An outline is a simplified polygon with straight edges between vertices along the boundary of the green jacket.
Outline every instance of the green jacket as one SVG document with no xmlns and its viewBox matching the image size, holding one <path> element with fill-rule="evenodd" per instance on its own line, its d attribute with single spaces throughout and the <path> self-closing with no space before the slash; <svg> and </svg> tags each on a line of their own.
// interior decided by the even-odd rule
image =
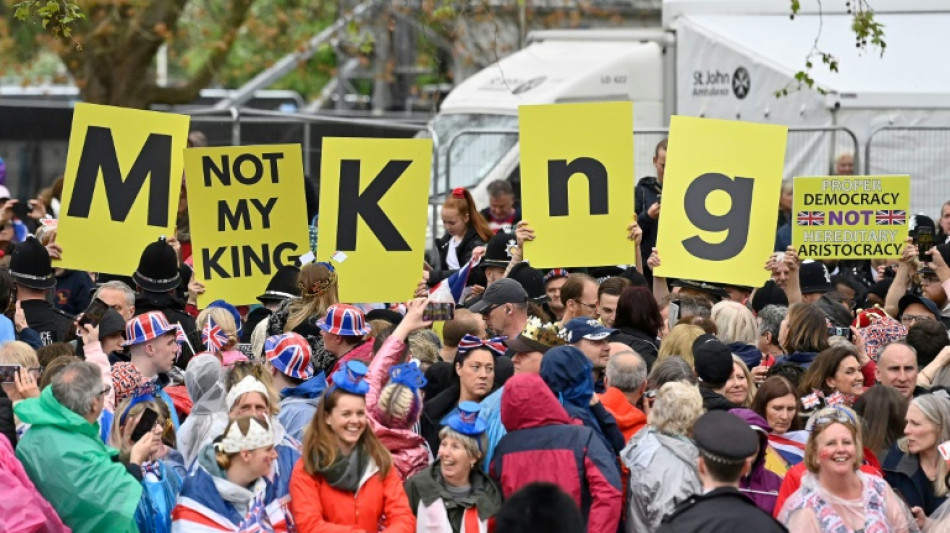
<svg viewBox="0 0 950 533">
<path fill-rule="evenodd" d="M 16 447 L 16 455 L 30 478 L 42 494 L 58 512 L 63 522 L 76 533 L 139 533 L 133 517 L 142 492 L 141 483 L 128 472 L 123 464 L 112 459 L 118 455 L 118 451 L 105 445 L 99 437 L 99 423 L 92 424 L 57 401 L 52 393 L 52 386 L 47 386 L 38 399 L 28 399 L 18 403 L 13 410 L 22 421 L 32 425 Z"/>
<path fill-rule="evenodd" d="M 405 488 L 411 508 L 417 519 L 428 523 L 429 519 L 420 516 L 421 506 L 427 507 L 437 504 L 440 510 L 444 508 L 445 514 L 454 533 L 461 531 L 465 511 L 470 508 L 476 508 L 480 520 L 487 521 L 499 511 L 502 504 L 502 492 L 496 483 L 483 472 L 480 467 L 473 468 L 470 474 L 471 492 L 466 496 L 458 497 L 447 491 L 441 471 L 441 458 L 405 482 Z M 419 531 L 423 530 L 420 524 Z"/>
</svg>

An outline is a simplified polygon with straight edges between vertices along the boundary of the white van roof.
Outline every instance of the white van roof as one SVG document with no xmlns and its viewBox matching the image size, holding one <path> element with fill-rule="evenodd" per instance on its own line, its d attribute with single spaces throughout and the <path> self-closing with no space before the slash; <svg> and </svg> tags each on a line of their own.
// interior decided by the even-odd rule
<svg viewBox="0 0 950 533">
<path fill-rule="evenodd" d="M 618 40 L 601 40 L 593 43 L 576 40 L 548 40 L 534 43 L 504 58 L 465 80 L 448 95 L 441 107 L 441 113 L 473 113 L 516 114 L 519 105 L 618 100 L 662 100 L 662 50 L 657 43 L 625 40 L 618 33 Z"/>
</svg>

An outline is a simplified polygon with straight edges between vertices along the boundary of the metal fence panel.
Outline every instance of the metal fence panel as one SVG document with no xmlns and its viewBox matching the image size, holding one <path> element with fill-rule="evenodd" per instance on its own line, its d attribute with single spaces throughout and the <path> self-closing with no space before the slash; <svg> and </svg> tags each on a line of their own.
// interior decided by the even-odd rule
<svg viewBox="0 0 950 533">
<path fill-rule="evenodd" d="M 909 174 L 911 178 L 911 211 L 919 213 L 924 213 L 938 221 L 943 203 L 950 201 L 950 153 L 947 149 L 950 144 L 950 126 L 936 127 L 888 126 L 874 131 L 869 137 L 866 147 L 866 164 L 864 168 L 865 173 L 875 175 Z"/>
</svg>

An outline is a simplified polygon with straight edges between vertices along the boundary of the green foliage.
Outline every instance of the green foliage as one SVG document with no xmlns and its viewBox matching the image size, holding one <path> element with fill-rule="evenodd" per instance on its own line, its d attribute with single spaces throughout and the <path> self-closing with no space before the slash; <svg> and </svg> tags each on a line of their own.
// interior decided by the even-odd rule
<svg viewBox="0 0 950 533">
<path fill-rule="evenodd" d="M 43 28 L 55 36 L 71 37 L 77 22 L 86 19 L 86 15 L 76 2 L 68 0 L 25 0 L 14 5 L 14 18 L 22 22 L 30 21 L 41 24 Z"/>
<path fill-rule="evenodd" d="M 877 21 L 869 0 L 844 0 L 847 11 L 852 17 L 851 30 L 856 38 L 856 47 L 863 52 L 869 47 L 880 50 L 880 56 L 884 53 L 886 46 L 884 30 L 884 25 Z M 832 72 L 839 72 L 839 63 L 837 58 L 829 52 L 819 49 L 818 44 L 822 27 L 822 0 L 817 0 L 819 7 L 819 29 L 812 46 L 805 59 L 805 68 L 795 73 L 795 82 L 791 82 L 774 93 L 777 98 L 787 96 L 789 91 L 801 90 L 806 87 L 823 95 L 827 94 L 827 90 L 817 85 L 811 74 L 816 60 L 820 61 Z M 793 21 L 801 8 L 800 0 L 790 0 L 790 17 Z"/>
</svg>

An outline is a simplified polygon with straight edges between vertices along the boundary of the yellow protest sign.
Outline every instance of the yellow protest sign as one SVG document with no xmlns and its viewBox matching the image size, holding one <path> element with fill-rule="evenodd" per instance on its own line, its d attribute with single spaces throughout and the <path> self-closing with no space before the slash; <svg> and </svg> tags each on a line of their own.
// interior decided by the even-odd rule
<svg viewBox="0 0 950 533">
<path fill-rule="evenodd" d="M 140 255 L 147 245 L 163 235 L 171 236 L 174 232 L 183 168 L 182 152 L 186 145 L 190 120 L 188 116 L 82 103 L 75 106 L 67 156 L 57 239 L 63 250 L 62 260 L 53 263 L 58 267 L 131 276 L 137 267 Z"/>
<path fill-rule="evenodd" d="M 795 177 L 794 182 L 794 200 L 792 228 L 792 242 L 801 258 L 824 259 L 869 259 L 900 258 L 908 230 L 908 213 L 910 198 L 910 176 L 847 176 Z"/>
<path fill-rule="evenodd" d="M 782 126 L 678 116 L 673 116 L 671 123 L 657 241 L 661 264 L 653 273 L 658 276 L 748 286 L 759 286 L 769 279 L 769 273 L 762 267 L 774 248 L 777 217 L 788 128 Z"/>
<path fill-rule="evenodd" d="M 235 305 L 254 303 L 276 271 L 282 266 L 295 264 L 300 256 L 308 251 L 309 232 L 304 192 L 305 188 L 300 144 L 203 148 L 185 149 L 185 161 L 195 278 L 205 283 L 206 292 L 199 296 L 199 308 L 217 299 L 223 299 Z"/>
<path fill-rule="evenodd" d="M 332 263 L 338 275 L 340 300 L 352 303 L 401 302 L 410 298 L 422 276 L 431 163 L 432 141 L 428 139 L 324 138 L 321 167 L 320 230 L 318 239 L 317 260 Z"/>
<path fill-rule="evenodd" d="M 627 239 L 626 227 L 632 221 L 634 172 L 633 131 L 633 108 L 630 102 L 606 103 L 560 104 L 519 107 L 522 204 L 523 217 L 537 234 L 536 239 L 525 243 L 525 257 L 534 267 L 579 267 L 635 263 L 635 243 Z"/>
</svg>

